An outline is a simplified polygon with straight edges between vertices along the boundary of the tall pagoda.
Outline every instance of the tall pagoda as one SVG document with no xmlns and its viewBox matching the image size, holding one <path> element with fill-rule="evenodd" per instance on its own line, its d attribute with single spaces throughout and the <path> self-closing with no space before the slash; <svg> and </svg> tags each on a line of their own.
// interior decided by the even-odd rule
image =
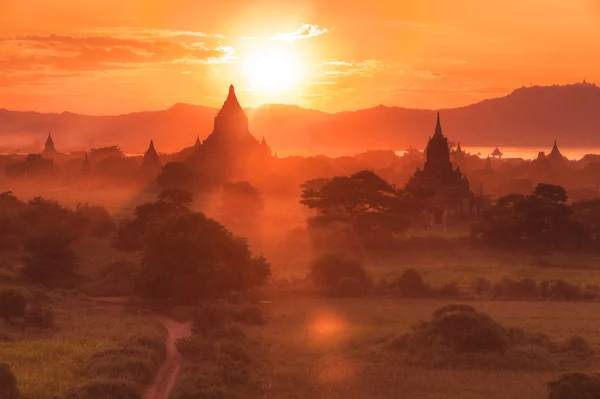
<svg viewBox="0 0 600 399">
<path fill-rule="evenodd" d="M 142 162 L 141 169 L 141 173 L 146 176 L 151 175 L 156 175 L 160 172 L 161 168 L 160 160 L 154 146 L 153 140 L 151 140 L 148 149 L 145 153 Z"/>
<path fill-rule="evenodd" d="M 430 139 L 426 148 L 426 160 L 423 170 L 418 168 L 407 184 L 407 189 L 419 195 L 424 196 L 437 213 L 442 208 L 447 209 L 448 207 L 458 209 L 464 205 L 468 207 L 473 198 L 473 194 L 469 188 L 469 183 L 465 175 L 461 174 L 460 167 L 453 168 L 450 158 L 450 150 L 448 144 L 448 140 L 443 133 L 439 113 L 438 113 L 434 135 Z"/>
</svg>

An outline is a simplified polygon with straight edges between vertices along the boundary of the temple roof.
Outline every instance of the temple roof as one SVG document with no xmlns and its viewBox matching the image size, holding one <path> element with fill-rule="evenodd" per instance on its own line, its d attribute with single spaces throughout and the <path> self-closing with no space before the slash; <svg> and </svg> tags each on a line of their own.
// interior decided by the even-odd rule
<svg viewBox="0 0 600 399">
<path fill-rule="evenodd" d="M 54 152 L 55 150 L 56 152 L 54 143 L 50 133 L 48 135 L 47 141 L 46 139 L 44 151 L 48 152 L 49 151 Z"/>
</svg>

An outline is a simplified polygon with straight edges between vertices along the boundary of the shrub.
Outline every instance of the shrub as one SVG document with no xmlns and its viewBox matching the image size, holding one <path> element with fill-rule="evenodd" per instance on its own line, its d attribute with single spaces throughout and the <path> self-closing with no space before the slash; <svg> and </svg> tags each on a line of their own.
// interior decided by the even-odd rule
<svg viewBox="0 0 600 399">
<path fill-rule="evenodd" d="M 116 379 L 101 379 L 99 380 L 94 380 L 73 389 L 69 390 L 59 397 L 59 399 L 141 399 L 143 394 L 142 388 L 128 381 Z"/>
<path fill-rule="evenodd" d="M 8 365 L 4 363 L 0 363 L 0 399 L 18 399 L 19 395 L 16 378 L 10 369 Z"/>
<path fill-rule="evenodd" d="M 228 340 L 221 340 L 218 345 L 219 356 L 225 356 L 237 362 L 240 362 L 244 364 L 250 364 L 252 360 L 252 356 L 245 346 L 237 342 L 232 341 Z"/>
<path fill-rule="evenodd" d="M 115 261 L 104 266 L 99 274 L 100 283 L 103 288 L 103 295 L 112 295 L 116 296 L 127 295 L 133 293 L 138 274 L 138 268 L 134 263 L 125 261 Z"/>
<path fill-rule="evenodd" d="M 447 298 L 456 298 L 460 296 L 460 290 L 457 283 L 455 282 L 451 282 L 453 283 L 448 283 L 444 285 L 438 289 L 434 289 L 435 293 L 440 297 Z"/>
<path fill-rule="evenodd" d="M 569 338 L 566 342 L 566 347 L 568 351 L 577 352 L 590 352 L 591 348 L 587 340 L 581 336 L 576 335 L 578 336 L 573 336 Z"/>
<path fill-rule="evenodd" d="M 574 373 L 567 373 L 562 375 L 555 381 L 548 383 L 549 399 L 600 399 L 600 374 Z"/>
<path fill-rule="evenodd" d="M 73 252 L 69 246 L 71 239 L 61 234 L 47 234 L 28 240 L 25 245 L 25 249 L 26 255 L 24 259 L 24 266 L 22 270 L 23 275 L 32 281 L 43 284 L 48 284 L 58 282 L 63 282 L 72 278 L 78 265 L 77 261 Z"/>
<path fill-rule="evenodd" d="M 425 283 L 420 273 L 414 269 L 408 269 L 398 278 L 392 282 L 392 286 L 398 290 L 401 295 L 412 298 L 428 296 L 432 294 L 432 289 L 429 285 Z"/>
<path fill-rule="evenodd" d="M 27 309 L 24 316 L 24 326 L 28 327 L 45 328 L 52 328 L 54 325 L 54 313 L 52 309 L 48 307 L 43 307 L 39 305 L 30 305 Z"/>
<path fill-rule="evenodd" d="M 473 285 L 473 289 L 475 293 L 477 296 L 486 298 L 492 296 L 493 290 L 493 286 L 491 282 L 483 278 L 478 278 Z"/>
<path fill-rule="evenodd" d="M 593 298 L 593 294 L 585 292 L 578 287 L 562 280 L 547 280 L 540 283 L 540 292 L 543 297 L 549 299 L 560 299 L 569 300 Z"/>
<path fill-rule="evenodd" d="M 205 334 L 209 331 L 223 328 L 229 321 L 229 310 L 226 306 L 215 304 L 210 304 L 208 305 L 204 305 L 198 308 L 193 320 L 193 334 Z"/>
<path fill-rule="evenodd" d="M 432 320 L 427 326 L 425 330 L 425 335 L 434 337 L 435 341 L 441 339 L 443 343 L 449 346 L 456 352 L 469 352 L 492 351 L 503 352 L 507 349 L 508 343 L 508 337 L 505 329 L 498 323 L 486 314 L 477 311 L 471 307 L 466 305 L 451 305 L 442 308 L 436 311 Z"/>
<path fill-rule="evenodd" d="M 357 260 L 349 259 L 343 255 L 335 254 L 328 254 L 320 257 L 313 261 L 309 276 L 315 285 L 324 288 L 335 288 L 343 278 L 353 278 L 363 282 L 368 282 L 368 275 L 361 262 Z"/>
<path fill-rule="evenodd" d="M 262 308 L 257 305 L 249 303 L 247 303 L 233 310 L 231 315 L 233 320 L 240 323 L 248 325 L 262 325 L 266 324 Z"/>
<path fill-rule="evenodd" d="M 23 317 L 25 313 L 26 301 L 24 296 L 21 292 L 14 289 L 5 289 L 0 292 L 0 319 L 4 319 L 9 320 L 13 318 Z"/>
<path fill-rule="evenodd" d="M 143 351 L 122 351 L 118 350 L 110 351 L 97 353 L 88 362 L 84 370 L 84 374 L 91 378 L 101 377 L 111 379 L 123 379 L 143 386 L 151 382 L 158 367 L 152 361 Z"/>
<path fill-rule="evenodd" d="M 338 283 L 337 288 L 337 294 L 342 297 L 360 297 L 365 295 L 365 287 L 363 282 L 355 278 L 349 277 L 345 277 Z"/>
<path fill-rule="evenodd" d="M 174 345 L 178 352 L 184 357 L 189 357 L 202 360 L 214 358 L 215 352 L 215 346 L 213 340 L 202 336 L 195 335 L 190 337 L 184 337 L 177 340 Z"/>
</svg>

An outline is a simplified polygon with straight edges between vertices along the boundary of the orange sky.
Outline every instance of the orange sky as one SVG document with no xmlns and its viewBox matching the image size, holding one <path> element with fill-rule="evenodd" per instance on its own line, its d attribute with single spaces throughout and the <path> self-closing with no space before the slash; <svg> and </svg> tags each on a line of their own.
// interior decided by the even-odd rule
<svg viewBox="0 0 600 399">
<path fill-rule="evenodd" d="M 166 108 L 177 102 L 221 106 L 229 83 L 234 83 L 243 106 L 254 106 L 266 102 L 283 102 L 329 111 L 363 108 L 381 104 L 420 108 L 454 107 L 505 94 L 522 85 L 565 83 L 586 80 L 600 83 L 600 0 L 376 0 L 370 1 L 326 0 L 271 1 L 233 0 L 0 0 L 0 108 L 60 112 L 67 110 L 80 113 L 109 114 Z M 291 83 L 272 91 L 255 85 L 278 71 L 248 72 L 249 61 L 269 54 L 294 60 L 284 65 L 295 70 Z"/>
</svg>

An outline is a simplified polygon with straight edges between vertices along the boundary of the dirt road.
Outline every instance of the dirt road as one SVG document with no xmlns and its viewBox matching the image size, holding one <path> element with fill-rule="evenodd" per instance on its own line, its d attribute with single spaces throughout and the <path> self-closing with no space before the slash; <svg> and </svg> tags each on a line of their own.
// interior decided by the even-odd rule
<svg viewBox="0 0 600 399">
<path fill-rule="evenodd" d="M 177 340 L 191 335 L 191 322 L 180 323 L 162 316 L 156 316 L 157 320 L 161 322 L 168 332 L 167 341 L 167 351 L 166 358 L 159 370 L 152 384 L 145 390 L 143 399 L 167 399 L 176 382 L 179 372 L 181 360 L 180 356 L 174 345 Z M 126 304 L 128 297 L 97 297 L 93 299 L 101 302 L 122 305 Z"/>
<path fill-rule="evenodd" d="M 158 318 L 168 331 L 167 346 L 167 355 L 164 363 L 160 368 L 154 381 L 146 390 L 143 397 L 145 399 L 167 399 L 176 382 L 179 373 L 181 358 L 174 345 L 176 340 L 191 335 L 191 322 L 181 323 L 162 317 Z"/>
</svg>

